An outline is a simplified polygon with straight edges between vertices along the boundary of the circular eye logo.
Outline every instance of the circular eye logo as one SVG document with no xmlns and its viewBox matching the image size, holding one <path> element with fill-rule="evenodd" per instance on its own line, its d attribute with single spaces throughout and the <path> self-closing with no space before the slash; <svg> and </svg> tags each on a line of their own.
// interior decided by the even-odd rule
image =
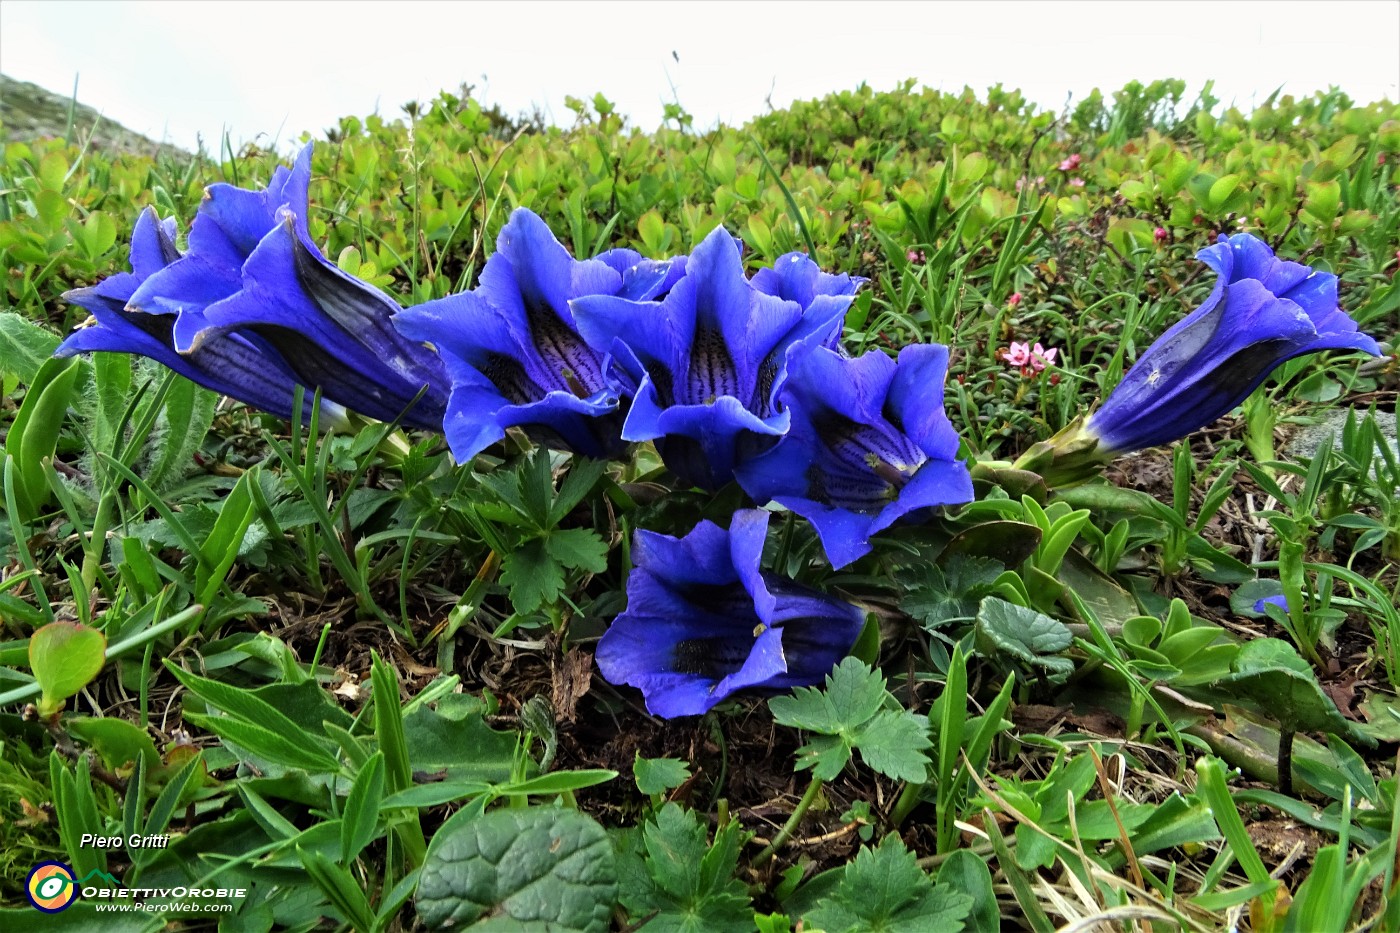
<svg viewBox="0 0 1400 933">
<path fill-rule="evenodd" d="M 63 863 L 50 861 L 37 864 L 31 869 L 26 882 L 26 895 L 30 903 L 38 910 L 48 913 L 58 913 L 72 904 L 78 897 L 78 887 L 70 867 Z"/>
</svg>

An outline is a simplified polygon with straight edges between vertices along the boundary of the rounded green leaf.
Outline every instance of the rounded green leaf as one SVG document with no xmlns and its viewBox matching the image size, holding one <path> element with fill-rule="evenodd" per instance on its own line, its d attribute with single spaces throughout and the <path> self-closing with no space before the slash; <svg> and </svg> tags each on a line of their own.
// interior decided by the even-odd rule
<svg viewBox="0 0 1400 933">
<path fill-rule="evenodd" d="M 73 696 L 97 676 L 105 662 L 106 637 L 99 631 L 75 622 L 56 621 L 36 630 L 31 637 L 29 645 L 30 667 L 42 691 L 41 708 L 46 713 L 56 712 L 67 698 Z"/>
<path fill-rule="evenodd" d="M 604 830 L 592 819 L 576 811 L 545 808 L 495 810 L 474 818 L 464 810 L 441 827 L 428 849 L 416 895 L 418 916 L 429 929 L 459 928 L 486 916 L 532 928 L 561 931 L 607 931 L 618 888 L 612 847 Z"/>
</svg>

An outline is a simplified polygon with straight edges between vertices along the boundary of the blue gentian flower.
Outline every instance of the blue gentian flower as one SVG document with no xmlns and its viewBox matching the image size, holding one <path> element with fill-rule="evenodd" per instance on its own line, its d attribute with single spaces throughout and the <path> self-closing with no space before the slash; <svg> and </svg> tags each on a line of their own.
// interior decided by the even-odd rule
<svg viewBox="0 0 1400 933">
<path fill-rule="evenodd" d="M 1379 356 L 1377 341 L 1358 331 L 1356 323 L 1338 307 L 1337 276 L 1277 258 L 1266 243 L 1250 234 L 1237 234 L 1201 251 L 1197 256 L 1219 275 L 1213 290 L 1203 305 L 1171 328 L 1147 349 L 1099 409 L 1084 424 L 1085 434 L 1098 439 L 1100 454 L 1109 455 L 1160 445 L 1184 436 L 1228 413 L 1260 385 L 1273 369 L 1290 358 L 1327 349 L 1355 349 Z"/>
<path fill-rule="evenodd" d="M 940 345 L 906 346 L 895 360 L 878 351 L 852 359 L 822 347 L 795 356 L 781 396 L 792 416 L 791 430 L 772 450 L 740 466 L 736 472 L 741 486 L 758 502 L 773 500 L 811 521 L 834 568 L 842 567 L 871 551 L 870 537 L 900 519 L 930 507 L 964 503 L 974 498 L 968 467 L 956 458 L 960 440 L 943 410 L 943 389 L 948 359 L 948 349 Z"/>
<path fill-rule="evenodd" d="M 823 344 L 838 335 L 851 294 L 816 297 L 806 305 L 764 292 L 744 277 L 738 244 L 721 228 L 716 228 L 689 256 L 685 273 L 660 303 L 605 296 L 580 298 L 571 303 L 579 331 L 591 346 L 607 350 L 636 389 L 621 434 L 628 441 L 653 440 L 666 465 L 685 482 L 713 491 L 729 481 L 737 464 L 766 449 L 788 429 L 789 417 L 776 400 L 786 374 L 788 350 L 808 336 Z M 782 284 L 781 275 L 775 275 L 775 289 Z"/>
<path fill-rule="evenodd" d="M 195 383 L 281 417 L 291 419 L 298 379 L 280 357 L 255 336 L 230 333 L 204 342 L 195 352 L 179 354 L 173 344 L 174 316 L 130 310 L 127 303 L 145 280 L 181 258 L 175 242 L 175 219 L 159 221 L 153 208 L 147 208 L 138 218 L 133 231 L 131 251 L 132 272 L 109 276 L 96 286 L 68 291 L 63 297 L 91 312 L 92 318 L 66 338 L 54 354 L 61 357 L 96 351 L 112 351 L 138 355 L 157 361 Z M 345 422 L 345 410 L 340 406 L 323 398 L 321 423 Z M 311 419 L 313 392 L 303 391 L 303 419 Z"/>
<path fill-rule="evenodd" d="M 826 309 L 844 316 L 857 290 L 868 280 L 843 273 L 835 274 L 825 272 L 803 252 L 792 252 L 780 256 L 771 267 L 758 270 L 751 277 L 752 285 L 763 293 L 798 303 L 803 309 L 806 317 L 817 319 L 825 318 Z M 837 350 L 841 334 L 841 328 L 833 328 L 823 345 Z"/>
<path fill-rule="evenodd" d="M 1288 608 L 1287 599 L 1283 593 L 1270 596 L 1264 597 L 1256 601 L 1253 606 L 1253 611 L 1264 615 L 1267 611 L 1267 606 L 1271 604 L 1280 607 L 1286 612 Z"/>
<path fill-rule="evenodd" d="M 706 520 L 681 539 L 645 531 L 638 531 L 631 554 L 635 563 L 627 584 L 628 608 L 611 625 L 597 646 L 596 659 L 607 681 L 641 688 L 650 712 L 666 718 L 703 713 L 734 693 L 746 689 L 778 690 L 818 683 L 851 649 L 864 624 L 864 614 L 856 607 L 759 569 L 769 514 L 759 510 L 737 511 L 727 531 Z"/>
<path fill-rule="evenodd" d="M 625 389 L 609 374 L 602 351 L 587 344 L 579 334 L 569 302 L 582 295 L 609 294 L 648 299 L 669 288 L 683 269 L 683 263 L 647 261 L 631 250 L 612 250 L 593 260 L 574 260 L 536 214 L 517 208 L 499 234 L 496 251 L 486 263 L 477 289 L 406 309 L 394 319 L 402 334 L 431 343 L 445 362 L 452 386 L 443 429 L 456 459 L 463 463 L 502 438 L 507 427 L 520 426 L 537 442 L 597 458 L 616 456 L 626 447 L 621 438 L 620 392 Z"/>
<path fill-rule="evenodd" d="M 209 341 L 235 333 L 269 346 L 304 385 L 321 390 L 324 397 L 379 420 L 399 418 L 410 426 L 440 428 L 448 389 L 445 370 L 433 351 L 399 334 L 391 324 L 400 307 L 387 295 L 346 273 L 327 260 L 310 239 L 306 221 L 311 147 L 306 146 L 290 171 L 279 167 L 266 190 L 250 191 L 223 184 L 210 186 L 192 226 L 187 254 L 145 279 L 128 302 L 133 311 L 174 315 L 173 345 L 182 355 L 197 352 Z"/>
</svg>

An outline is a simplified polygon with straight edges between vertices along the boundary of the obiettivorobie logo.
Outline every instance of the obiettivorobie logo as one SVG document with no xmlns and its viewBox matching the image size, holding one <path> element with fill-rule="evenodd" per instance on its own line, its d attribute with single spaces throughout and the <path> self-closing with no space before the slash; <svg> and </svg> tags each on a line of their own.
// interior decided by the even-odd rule
<svg viewBox="0 0 1400 933">
<path fill-rule="evenodd" d="M 80 881 L 76 880 L 72 870 L 66 863 L 48 861 L 36 864 L 27 877 L 25 893 L 32 906 L 45 913 L 57 913 L 63 911 L 78 899 L 80 888 L 96 878 L 113 886 L 120 886 L 120 882 L 111 875 L 96 869 L 92 870 Z"/>
<path fill-rule="evenodd" d="M 70 865 L 54 861 L 46 861 L 35 865 L 27 876 L 25 893 L 32 906 L 45 913 L 60 913 L 81 897 L 95 901 L 97 911 L 124 911 L 221 913 L 233 911 L 231 900 L 247 897 L 247 888 L 202 888 L 181 886 L 169 888 L 127 888 L 117 877 L 95 868 L 81 879 L 76 879 Z M 167 898 L 175 898 L 175 902 L 163 901 Z"/>
</svg>

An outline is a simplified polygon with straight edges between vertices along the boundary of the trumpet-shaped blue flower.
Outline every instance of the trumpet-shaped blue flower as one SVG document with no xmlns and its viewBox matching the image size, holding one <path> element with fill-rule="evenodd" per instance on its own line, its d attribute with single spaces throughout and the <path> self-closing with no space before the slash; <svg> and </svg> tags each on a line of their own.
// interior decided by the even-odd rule
<svg viewBox="0 0 1400 933">
<path fill-rule="evenodd" d="M 572 305 L 580 333 L 591 346 L 607 350 L 636 389 L 621 434 L 628 441 L 653 440 L 666 465 L 687 483 L 713 490 L 732 479 L 735 465 L 769 447 L 788 430 L 789 417 L 777 400 L 786 376 L 788 350 L 808 336 L 825 343 L 837 336 L 852 294 L 813 296 L 807 305 L 768 293 L 744 277 L 738 244 L 720 227 L 699 244 L 687 261 L 686 273 L 659 303 L 608 296 L 578 298 Z M 780 272 L 767 279 L 772 290 L 781 291 L 787 281 Z"/>
<path fill-rule="evenodd" d="M 727 531 L 706 520 L 681 539 L 639 530 L 632 551 L 635 564 L 627 583 L 628 609 L 614 621 L 597 646 L 596 658 L 605 679 L 642 689 L 649 711 L 665 718 L 703 713 L 737 691 L 748 689 L 778 690 L 818 683 L 851 649 L 863 626 L 864 614 L 856 607 L 759 569 L 769 515 L 759 509 L 736 512 Z"/>
<path fill-rule="evenodd" d="M 129 310 L 127 304 L 143 282 L 181 257 L 174 240 L 175 220 L 159 221 L 153 208 L 147 208 L 139 217 L 133 231 L 131 254 L 132 273 L 122 273 L 108 277 L 96 286 L 69 291 L 63 297 L 91 312 L 92 318 L 66 338 L 55 353 L 60 357 L 96 351 L 122 352 L 151 358 L 202 386 L 285 418 L 291 418 L 298 381 L 279 355 L 253 335 L 230 333 L 207 341 L 190 354 L 178 354 L 173 344 L 174 316 Z M 322 399 L 322 417 L 343 421 L 346 413 L 338 404 Z M 302 417 L 310 419 L 313 393 L 304 391 Z"/>
<path fill-rule="evenodd" d="M 603 352 L 587 344 L 577 331 L 569 301 L 583 295 L 606 294 L 649 299 L 672 285 L 684 264 L 647 261 L 631 250 L 612 250 L 593 260 L 574 260 L 537 215 L 524 208 L 516 210 L 498 237 L 497 250 L 483 268 L 478 289 L 405 309 L 394 322 L 406 336 L 432 343 L 446 363 L 452 389 L 443 428 L 455 457 L 462 463 L 502 438 L 507 427 L 520 426 L 538 442 L 598 458 L 616 455 L 626 446 L 620 437 L 619 386 L 607 371 Z"/>
<path fill-rule="evenodd" d="M 321 389 L 323 396 L 371 417 L 388 420 L 401 416 L 411 426 L 440 428 L 448 389 L 443 365 L 430 350 L 398 333 L 391 324 L 399 306 L 387 295 L 335 267 L 311 241 L 306 222 L 311 146 L 306 146 L 290 171 L 279 167 L 266 190 L 250 191 L 223 184 L 210 186 L 192 226 L 188 253 L 145 279 L 129 298 L 131 310 L 173 316 L 172 344 L 182 354 L 194 354 L 211 341 L 236 333 L 272 349 L 304 385 Z"/>
<path fill-rule="evenodd" d="M 1219 275 L 1205 304 L 1176 324 L 1147 349 L 1101 407 L 1084 425 L 1084 434 L 1098 439 L 1100 456 L 1166 444 L 1218 419 L 1244 400 L 1280 364 L 1293 357 L 1327 349 L 1355 349 L 1379 356 L 1380 348 L 1338 305 L 1337 276 L 1277 258 L 1267 244 L 1250 234 L 1237 234 L 1201 251 L 1197 256 Z"/>
<path fill-rule="evenodd" d="M 773 500 L 811 521 L 834 568 L 840 568 L 872 550 L 868 538 L 906 516 L 934 506 L 965 503 L 974 497 L 968 468 L 956 458 L 959 440 L 942 407 L 948 352 L 942 345 L 905 346 L 896 360 L 876 351 L 851 359 L 820 346 L 794 356 L 782 397 L 792 415 L 791 431 L 771 450 L 737 468 L 739 483 L 758 502 Z"/>
</svg>

